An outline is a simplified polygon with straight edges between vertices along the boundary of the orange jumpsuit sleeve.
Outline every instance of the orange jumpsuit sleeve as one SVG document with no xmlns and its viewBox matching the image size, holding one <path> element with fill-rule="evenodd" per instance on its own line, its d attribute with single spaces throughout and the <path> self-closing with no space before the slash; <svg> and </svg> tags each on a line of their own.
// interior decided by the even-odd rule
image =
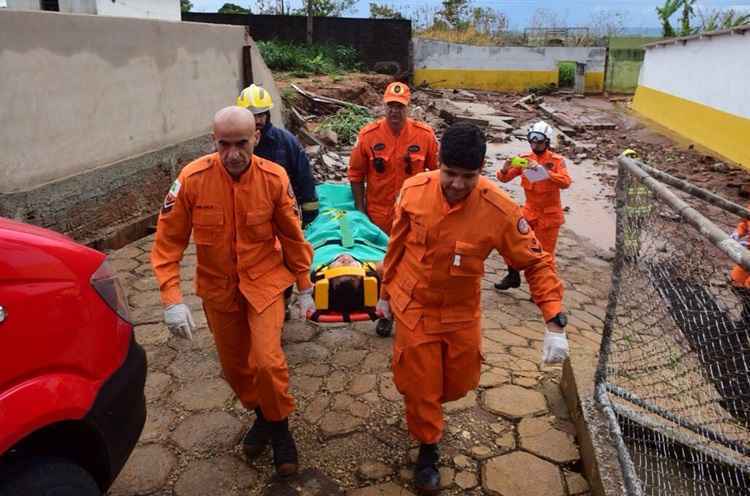
<svg viewBox="0 0 750 496">
<path fill-rule="evenodd" d="M 747 236 L 750 232 L 750 220 L 742 220 L 738 225 L 735 232 L 741 237 Z"/>
<path fill-rule="evenodd" d="M 349 161 L 348 178 L 350 182 L 364 182 L 366 178 L 369 161 L 365 148 L 362 132 L 358 137 L 357 142 L 352 150 Z"/>
<path fill-rule="evenodd" d="M 285 262 L 287 267 L 295 276 L 298 290 L 303 290 L 311 288 L 310 270 L 313 250 L 310 244 L 305 240 L 301 225 L 301 221 L 296 209 L 296 200 L 288 178 L 285 174 L 279 177 L 280 183 L 279 196 L 276 203 L 273 216 L 273 221 L 278 239 L 282 247 Z"/>
<path fill-rule="evenodd" d="M 565 164 L 564 159 L 561 159 L 552 170 L 547 170 L 550 177 L 549 180 L 561 189 L 566 189 L 572 184 L 572 180 L 567 171 L 567 168 Z"/>
<path fill-rule="evenodd" d="M 402 189 L 394 209 L 394 220 L 390 235 L 387 249 L 383 264 L 383 268 L 381 298 L 388 299 L 387 288 L 387 284 L 394 278 L 396 270 L 405 251 L 405 241 L 410 229 L 410 223 L 408 214 L 404 213 L 401 204 L 401 197 L 404 193 Z"/>
<path fill-rule="evenodd" d="M 504 183 L 508 182 L 521 175 L 522 173 L 522 169 L 515 167 L 510 167 L 507 172 L 503 173 L 503 168 L 499 169 L 496 173 L 496 176 L 498 180 Z"/>
<path fill-rule="evenodd" d="M 425 167 L 429 170 L 435 170 L 439 168 L 439 145 L 436 137 L 434 131 L 430 132 L 429 142 L 425 159 Z"/>
<path fill-rule="evenodd" d="M 510 261 L 511 266 L 525 273 L 533 301 L 541 310 L 546 322 L 562 311 L 563 285 L 554 269 L 551 255 L 543 251 L 538 241 L 522 217 L 520 208 L 516 206 L 514 211 L 508 217 L 508 224 L 501 229 L 495 247 L 501 255 Z M 524 232 L 520 227 L 525 225 Z"/>
<path fill-rule="evenodd" d="M 184 251 L 188 245 L 192 228 L 192 208 L 189 198 L 189 177 L 180 174 L 177 180 L 181 185 L 172 206 L 168 207 L 169 195 L 158 219 L 155 240 L 151 253 L 151 264 L 160 288 L 161 301 L 165 305 L 182 303 L 182 296 L 180 286 L 180 264 Z"/>
</svg>

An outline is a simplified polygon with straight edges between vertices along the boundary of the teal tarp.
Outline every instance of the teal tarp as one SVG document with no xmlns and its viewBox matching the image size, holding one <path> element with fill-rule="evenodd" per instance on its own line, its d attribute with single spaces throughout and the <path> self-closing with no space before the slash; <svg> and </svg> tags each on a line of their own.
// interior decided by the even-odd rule
<svg viewBox="0 0 750 496">
<path fill-rule="evenodd" d="M 305 230 L 305 237 L 313 246 L 314 253 L 312 269 L 314 271 L 334 260 L 337 256 L 346 253 L 362 262 L 377 262 L 383 260 L 387 248 L 388 236 L 369 220 L 367 216 L 356 209 L 349 184 L 338 184 L 324 183 L 316 187 L 320 205 L 320 214 Z"/>
</svg>

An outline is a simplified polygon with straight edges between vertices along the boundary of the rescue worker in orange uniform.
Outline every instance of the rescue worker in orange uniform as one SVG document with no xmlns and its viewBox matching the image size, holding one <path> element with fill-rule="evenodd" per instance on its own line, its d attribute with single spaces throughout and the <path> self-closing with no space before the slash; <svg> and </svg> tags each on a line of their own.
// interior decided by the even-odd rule
<svg viewBox="0 0 750 496">
<path fill-rule="evenodd" d="M 386 233 L 390 233 L 394 214 L 394 204 L 398 193 L 405 179 L 426 170 L 435 170 L 438 166 L 438 146 L 434 131 L 428 124 L 408 118 L 408 106 L 410 102 L 410 90 L 407 84 L 395 82 L 388 85 L 383 100 L 386 105 L 386 113 L 385 117 L 367 125 L 360 130 L 357 142 L 352 151 L 349 164 L 348 175 L 357 209 L 367 214 L 372 221 Z"/>
<path fill-rule="evenodd" d="M 548 327 L 543 346 L 543 361 L 560 362 L 568 355 L 568 345 L 564 327 L 567 321 L 562 309 L 563 287 L 552 266 L 551 255 L 543 251 L 517 205 L 489 179 L 480 176 L 486 153 L 486 140 L 477 126 L 459 122 L 447 129 L 441 141 L 439 170 L 420 174 L 405 181 L 396 207 L 395 219 L 384 263 L 383 285 L 376 312 L 385 316 L 394 315 L 396 324 L 392 363 L 395 386 L 404 396 L 408 429 L 421 444 L 415 471 L 415 485 L 422 494 L 434 494 L 439 490 L 438 445 L 443 433 L 442 403 L 458 400 L 478 386 L 481 368 L 480 299 L 485 260 L 494 249 L 526 273 L 533 299 L 541 310 Z"/>
<path fill-rule="evenodd" d="M 299 305 L 303 315 L 314 310 L 310 272 L 312 249 L 303 236 L 299 214 L 290 181 L 282 167 L 253 155 L 253 148 L 259 137 L 252 114 L 242 107 L 228 107 L 219 111 L 214 118 L 213 137 L 217 152 L 197 159 L 184 168 L 168 193 L 160 214 L 151 259 L 160 288 L 167 327 L 178 337 L 191 338 L 195 326 L 188 306 L 182 302 L 179 264 L 191 235 L 197 247 L 196 294 L 202 298 L 209 328 L 213 334 L 224 376 L 245 407 L 256 412 L 255 423 L 244 438 L 243 447 L 249 457 L 258 456 L 270 443 L 277 474 L 287 476 L 297 472 L 298 456 L 294 440 L 289 430 L 288 417 L 295 407 L 289 389 L 287 362 L 281 347 L 281 333 L 284 320 L 283 291 L 295 282 L 300 292 Z"/>
<path fill-rule="evenodd" d="M 529 129 L 527 136 L 532 152 L 520 157 L 529 161 L 530 166 L 542 166 L 547 169 L 548 179 L 532 182 L 523 174 L 524 170 L 518 167 L 513 167 L 510 159 L 506 161 L 502 169 L 497 172 L 497 178 L 502 182 L 508 182 L 521 175 L 525 198 L 523 214 L 528 221 L 543 249 L 552 256 L 553 268 L 555 260 L 555 251 L 560 227 L 565 223 L 560 196 L 560 191 L 569 187 L 572 181 L 567 171 L 564 157 L 549 150 L 552 136 L 552 128 L 546 123 L 540 120 Z M 508 264 L 508 273 L 503 280 L 495 284 L 495 289 L 502 290 L 520 287 L 520 271 Z"/>
<path fill-rule="evenodd" d="M 750 249 L 750 219 L 743 219 L 737 226 L 736 230 L 732 233 L 731 238 L 747 249 Z M 746 288 L 750 290 L 750 274 L 741 265 L 735 265 L 732 270 L 730 276 L 734 287 L 741 288 Z M 748 205 L 747 209 L 750 209 L 750 205 Z"/>
</svg>

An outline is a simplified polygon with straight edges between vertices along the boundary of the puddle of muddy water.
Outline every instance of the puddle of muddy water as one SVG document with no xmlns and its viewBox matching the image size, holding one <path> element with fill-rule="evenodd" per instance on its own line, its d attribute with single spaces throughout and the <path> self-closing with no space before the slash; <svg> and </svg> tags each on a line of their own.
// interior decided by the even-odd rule
<svg viewBox="0 0 750 496">
<path fill-rule="evenodd" d="M 569 211 L 565 214 L 567 228 L 579 235 L 592 241 L 597 247 L 606 250 L 614 247 L 615 231 L 615 215 L 613 201 L 607 197 L 612 193 L 611 188 L 600 181 L 595 174 L 596 170 L 593 161 L 587 160 L 578 163 L 568 160 L 568 171 L 574 181 L 570 188 L 562 191 L 562 207 L 569 207 Z M 524 141 L 514 140 L 507 143 L 488 143 L 487 157 L 488 161 L 486 170 L 493 179 L 497 169 L 501 168 L 506 158 L 529 152 L 529 145 Z M 502 189 L 509 193 L 518 203 L 523 203 L 524 195 L 519 178 L 510 183 L 498 183 Z"/>
</svg>

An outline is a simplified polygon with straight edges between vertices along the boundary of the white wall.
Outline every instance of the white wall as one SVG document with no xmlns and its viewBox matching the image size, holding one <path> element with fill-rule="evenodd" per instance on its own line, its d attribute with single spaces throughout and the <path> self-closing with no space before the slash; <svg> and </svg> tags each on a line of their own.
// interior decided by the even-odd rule
<svg viewBox="0 0 750 496">
<path fill-rule="evenodd" d="M 414 69 L 455 69 L 478 70 L 527 71 L 557 71 L 559 62 L 572 61 L 587 63 L 586 72 L 603 72 L 607 48 L 599 47 L 492 47 L 467 45 L 415 38 L 414 43 Z"/>
<path fill-rule="evenodd" d="M 96 0 L 97 14 L 106 16 L 129 17 L 136 17 L 176 21 L 180 21 L 181 17 L 180 0 Z"/>
<path fill-rule="evenodd" d="M 643 86 L 711 107 L 741 117 L 750 118 L 750 33 L 688 40 L 685 44 L 677 43 L 661 46 L 648 47 L 639 78 L 639 86 Z M 750 142 L 749 136 L 745 142 Z"/>
<path fill-rule="evenodd" d="M 181 21 L 180 0 L 59 0 L 59 11 L 63 13 L 92 14 L 97 14 L 105 16 L 146 18 L 173 21 Z M 40 0 L 6 0 L 8 9 L 19 10 L 41 10 Z M 4 0 L 0 0 L 1 7 Z"/>
</svg>

